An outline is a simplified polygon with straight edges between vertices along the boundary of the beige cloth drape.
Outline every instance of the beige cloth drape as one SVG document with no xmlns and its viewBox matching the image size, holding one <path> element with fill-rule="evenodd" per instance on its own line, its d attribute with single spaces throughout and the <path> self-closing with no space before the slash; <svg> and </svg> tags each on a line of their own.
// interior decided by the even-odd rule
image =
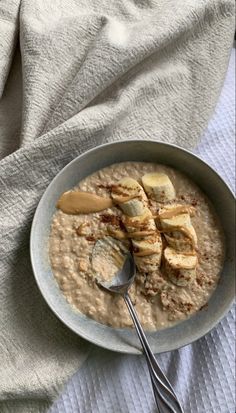
<svg viewBox="0 0 236 413">
<path fill-rule="evenodd" d="M 21 0 L 0 0 L 0 125 L 0 255 L 0 412 L 40 412 L 45 410 L 66 379 L 78 368 L 87 355 L 89 346 L 60 323 L 48 308 L 36 287 L 29 259 L 29 234 L 32 218 L 38 202 L 49 182 L 62 167 L 77 155 L 94 146 L 106 142 L 128 138 L 154 139 L 175 143 L 187 148 L 194 148 L 213 110 L 223 82 L 233 39 L 234 21 L 234 2 L 229 0 L 110 0 Z M 14 49 L 17 44 L 17 51 L 13 59 Z"/>
</svg>

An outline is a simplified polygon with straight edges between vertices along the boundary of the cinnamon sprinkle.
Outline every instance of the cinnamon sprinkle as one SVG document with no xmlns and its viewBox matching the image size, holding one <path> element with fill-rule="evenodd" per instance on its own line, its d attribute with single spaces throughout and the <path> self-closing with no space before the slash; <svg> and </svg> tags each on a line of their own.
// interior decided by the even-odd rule
<svg viewBox="0 0 236 413">
<path fill-rule="evenodd" d="M 120 226 L 121 222 L 121 218 L 119 216 L 111 214 L 102 214 L 101 216 L 100 214 L 100 219 L 102 223 L 108 223 L 114 226 Z"/>
<path fill-rule="evenodd" d="M 85 240 L 92 242 L 93 242 L 97 239 L 93 236 L 91 235 L 84 238 L 87 239 Z"/>
</svg>

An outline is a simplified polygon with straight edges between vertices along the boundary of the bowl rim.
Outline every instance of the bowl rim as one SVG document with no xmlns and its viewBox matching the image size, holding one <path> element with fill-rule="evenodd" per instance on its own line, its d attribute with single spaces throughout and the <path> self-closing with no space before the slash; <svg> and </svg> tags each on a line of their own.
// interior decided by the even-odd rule
<svg viewBox="0 0 236 413">
<path fill-rule="evenodd" d="M 33 252 L 33 236 L 37 222 L 41 205 L 43 205 L 44 199 L 50 191 L 53 186 L 56 179 L 64 173 L 65 169 L 92 153 L 109 146 L 114 146 L 122 144 L 124 145 L 128 143 L 137 143 L 144 142 L 167 146 L 185 152 L 189 157 L 196 158 L 199 163 L 210 169 L 227 189 L 235 202 L 235 195 L 229 184 L 224 181 L 224 180 L 216 170 L 199 156 L 187 149 L 181 147 L 175 144 L 163 142 L 158 140 L 141 139 L 123 139 L 112 142 L 105 143 L 94 147 L 78 155 L 64 166 L 54 177 L 46 188 L 37 205 L 32 221 L 30 233 L 30 258 L 34 276 L 37 285 L 42 296 L 51 310 L 63 324 L 77 335 L 91 343 L 108 350 L 111 350 L 119 353 L 140 355 L 143 353 L 134 347 L 132 351 L 130 350 L 119 349 L 110 348 L 99 340 L 93 339 L 88 336 L 84 333 L 79 333 L 71 326 L 67 324 L 63 317 L 52 304 L 47 299 L 42 292 L 40 282 L 37 273 L 37 269 L 34 261 Z M 209 323 L 209 327 L 205 329 L 203 333 L 196 334 L 189 339 L 183 340 L 182 344 L 177 346 L 173 345 L 168 350 L 158 351 L 159 354 L 179 349 L 196 341 L 208 334 L 225 316 L 228 313 L 235 301 L 235 293 L 228 305 L 217 319 Z"/>
</svg>

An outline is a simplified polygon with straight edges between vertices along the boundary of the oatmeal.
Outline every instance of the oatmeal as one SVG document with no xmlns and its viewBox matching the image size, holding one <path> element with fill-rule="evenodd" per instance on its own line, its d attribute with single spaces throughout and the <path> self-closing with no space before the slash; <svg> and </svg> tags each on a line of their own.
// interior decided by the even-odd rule
<svg viewBox="0 0 236 413">
<path fill-rule="evenodd" d="M 152 163 L 136 162 L 125 162 L 107 167 L 89 176 L 79 183 L 77 187 L 61 196 L 57 205 L 59 209 L 54 215 L 52 222 L 49 243 L 49 254 L 53 273 L 66 299 L 74 308 L 99 322 L 115 327 L 132 327 L 132 321 L 122 297 L 103 290 L 97 284 L 98 271 L 104 279 L 123 263 L 120 257 L 107 262 L 102 250 L 98 251 L 97 258 L 93 264 L 91 259 L 96 242 L 106 237 L 110 237 L 132 252 L 137 268 L 137 276 L 130 290 L 130 294 L 144 328 L 148 330 L 152 330 L 169 327 L 193 314 L 205 306 L 217 284 L 224 257 L 224 240 L 219 221 L 209 200 L 191 180 L 181 173 L 169 167 Z"/>
</svg>

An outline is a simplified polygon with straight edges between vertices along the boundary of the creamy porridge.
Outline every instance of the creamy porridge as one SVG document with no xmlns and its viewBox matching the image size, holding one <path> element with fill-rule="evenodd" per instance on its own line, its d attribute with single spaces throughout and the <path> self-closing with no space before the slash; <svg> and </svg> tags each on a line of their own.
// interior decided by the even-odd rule
<svg viewBox="0 0 236 413">
<path fill-rule="evenodd" d="M 58 203 L 58 209 L 52 220 L 49 244 L 49 254 L 54 276 L 67 300 L 74 308 L 101 323 L 116 327 L 132 327 L 132 322 L 122 297 L 103 290 L 97 285 L 95 273 L 91 258 L 96 241 L 109 235 L 116 246 L 116 239 L 126 248 L 132 251 L 137 267 L 136 279 L 130 290 L 130 294 L 144 328 L 150 330 L 168 327 L 188 317 L 205 306 L 217 284 L 224 257 L 224 243 L 223 234 L 217 217 L 210 202 L 195 184 L 184 175 L 174 169 L 161 165 L 139 162 L 126 162 L 109 166 L 85 178 L 73 191 L 63 194 Z M 110 267 L 104 262 L 104 273 Z"/>
</svg>

